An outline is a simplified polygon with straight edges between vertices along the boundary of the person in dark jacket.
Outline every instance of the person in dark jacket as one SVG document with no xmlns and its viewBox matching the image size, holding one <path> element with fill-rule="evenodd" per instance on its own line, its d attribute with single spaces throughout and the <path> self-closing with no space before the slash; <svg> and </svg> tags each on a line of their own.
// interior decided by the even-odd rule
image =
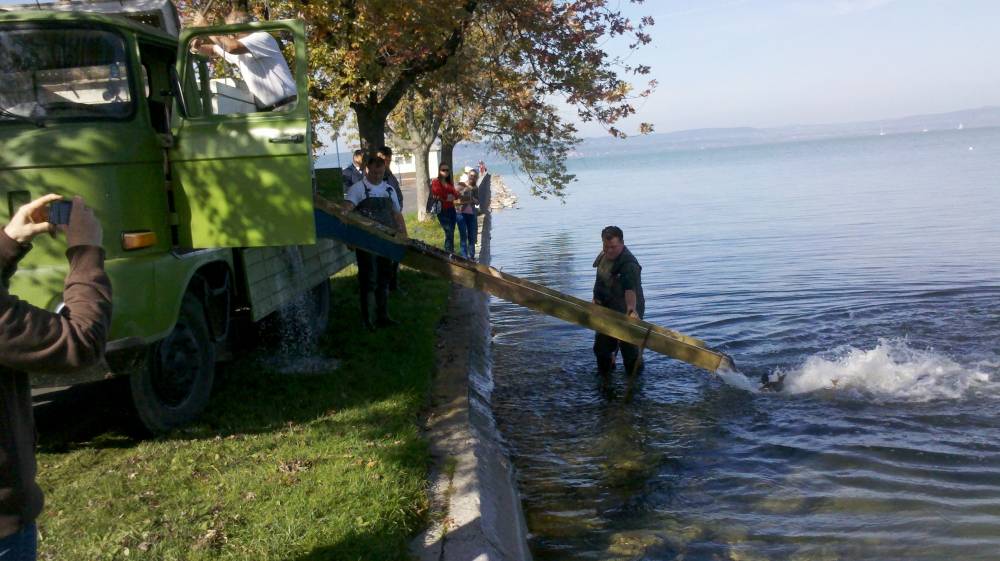
<svg viewBox="0 0 1000 561">
<path fill-rule="evenodd" d="M 342 170 L 343 185 L 342 183 L 343 192 L 346 194 L 349 188 L 364 178 L 364 167 L 365 153 L 360 149 L 356 149 L 353 154 L 353 164 Z"/>
<path fill-rule="evenodd" d="M 641 282 L 641 266 L 625 245 L 622 230 L 615 226 L 607 226 L 601 233 L 603 249 L 593 264 L 597 271 L 593 294 L 594 303 L 638 319 L 643 318 L 645 305 Z M 608 374 L 614 368 L 616 352 L 621 351 L 626 372 L 632 375 L 642 363 L 638 347 L 597 332 L 593 348 L 599 373 Z"/>
<path fill-rule="evenodd" d="M 33 559 L 37 557 L 35 521 L 43 506 L 43 494 L 36 482 L 35 431 L 28 373 L 34 371 L 71 371 L 95 365 L 103 356 L 111 318 L 111 284 L 104 270 L 104 255 L 101 225 L 79 197 L 74 199 L 68 226 L 56 227 L 66 234 L 69 273 L 65 280 L 62 312 L 55 313 L 27 304 L 9 293 L 9 281 L 15 272 L 18 262 L 31 248 L 31 240 L 39 234 L 56 232 L 56 228 L 47 222 L 47 204 L 62 197 L 47 195 L 22 206 L 0 233 L 0 390 L 0 536 L 0 561 Z"/>
<path fill-rule="evenodd" d="M 403 208 L 403 195 L 400 182 L 391 170 L 392 157 L 393 153 L 391 148 L 387 146 L 382 146 L 377 150 L 377 155 L 383 159 L 385 163 L 385 173 L 383 181 L 392 187 L 396 194 L 397 200 L 401 209 Z M 392 262 L 392 269 L 389 280 L 389 290 L 392 292 L 399 290 L 398 281 L 400 262 Z"/>
<path fill-rule="evenodd" d="M 385 175 L 383 180 L 393 188 L 396 194 L 399 205 L 402 209 L 403 203 L 403 194 L 401 190 L 400 182 L 391 170 L 391 166 L 393 153 L 391 148 L 387 146 L 382 146 L 377 150 L 377 155 L 383 159 L 385 163 Z"/>
</svg>

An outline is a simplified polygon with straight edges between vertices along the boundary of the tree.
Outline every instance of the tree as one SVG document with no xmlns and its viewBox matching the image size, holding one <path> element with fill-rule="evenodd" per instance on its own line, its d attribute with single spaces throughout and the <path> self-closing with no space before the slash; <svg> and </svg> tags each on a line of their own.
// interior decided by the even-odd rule
<svg viewBox="0 0 1000 561">
<path fill-rule="evenodd" d="M 399 105 L 391 118 L 394 143 L 412 153 L 414 158 L 417 193 L 418 220 L 423 221 L 428 218 L 424 205 L 430 189 L 428 162 L 429 151 L 439 133 L 443 113 L 441 100 L 421 94 L 417 88 L 408 93 L 404 102 Z"/>
<path fill-rule="evenodd" d="M 634 113 L 632 87 L 619 73 L 637 76 L 648 73 L 648 67 L 626 65 L 623 60 L 610 57 L 602 48 L 606 39 L 628 37 L 633 49 L 651 40 L 644 29 L 653 23 L 648 16 L 635 23 L 621 13 L 616 0 L 426 0 L 403 2 L 396 0 L 275 0 L 271 5 L 271 17 L 304 19 L 309 37 L 310 99 L 313 117 L 339 129 L 349 109 L 354 112 L 363 146 L 374 147 L 383 144 L 388 116 L 420 80 L 464 58 L 482 66 L 478 71 L 497 76 L 514 76 L 523 83 L 512 85 L 499 99 L 515 104 L 504 107 L 495 123 L 516 126 L 516 130 L 499 131 L 508 138 L 498 143 L 502 152 L 519 154 L 540 165 L 547 159 L 565 152 L 571 127 L 560 120 L 549 100 L 562 96 L 582 121 L 598 121 L 616 136 L 623 134 L 613 124 Z M 476 57 L 460 54 L 471 35 L 482 52 Z M 539 123 L 536 129 L 527 120 L 539 118 L 556 119 L 555 123 Z M 484 104 L 484 115 L 490 116 L 494 108 Z M 557 191 L 542 185 L 541 194 Z M 539 143 L 548 139 L 555 143 L 549 147 Z M 531 135 L 520 135 L 529 128 Z"/>
<path fill-rule="evenodd" d="M 462 45 L 450 63 L 435 74 L 445 73 L 449 97 L 457 100 L 444 115 L 441 128 L 442 162 L 452 163 L 452 148 L 461 140 L 480 139 L 490 148 L 516 163 L 530 178 L 533 194 L 561 196 L 573 177 L 566 172 L 566 158 L 578 141 L 575 128 L 562 118 L 551 100 L 560 97 L 576 109 L 580 120 L 601 122 L 612 135 L 621 137 L 625 134 L 614 125 L 617 121 L 634 113 L 633 99 L 647 95 L 656 82 L 650 82 L 646 90 L 634 94 L 621 74 L 640 75 L 649 73 L 649 67 L 627 65 L 622 59 L 610 57 L 603 48 L 607 39 L 628 36 L 631 51 L 650 41 L 645 29 L 654 22 L 644 17 L 636 25 L 601 0 L 546 2 L 534 0 L 483 1 Z M 643 122 L 639 132 L 652 132 L 652 126 Z"/>
<path fill-rule="evenodd" d="M 315 115 L 340 120 L 334 126 L 342 124 L 346 107 L 353 111 L 363 146 L 374 148 L 384 143 L 387 118 L 419 78 L 444 66 L 460 47 L 479 0 L 422 0 L 418 2 L 400 2 L 396 0 L 278 0 L 272 5 L 275 16 L 300 18 L 306 21 L 309 35 L 310 69 L 310 96 Z"/>
</svg>

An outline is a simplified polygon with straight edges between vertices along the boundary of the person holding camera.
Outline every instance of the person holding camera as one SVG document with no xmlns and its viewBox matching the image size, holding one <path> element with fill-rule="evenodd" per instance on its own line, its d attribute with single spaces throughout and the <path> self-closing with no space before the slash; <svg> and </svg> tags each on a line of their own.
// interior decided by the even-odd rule
<svg viewBox="0 0 1000 561">
<path fill-rule="evenodd" d="M 79 196 L 73 200 L 66 226 L 49 223 L 49 205 L 62 198 L 58 195 L 46 195 L 19 208 L 10 221 L 0 232 L 0 382 L 0 561 L 34 559 L 38 556 L 35 521 L 43 507 L 43 494 L 36 482 L 35 431 L 28 372 L 35 371 L 73 371 L 96 364 L 103 356 L 111 319 L 111 283 L 105 272 L 101 224 Z M 63 232 L 66 236 L 69 273 L 65 280 L 62 312 L 56 313 L 38 308 L 20 300 L 9 292 L 9 281 L 15 272 L 18 262 L 31 250 L 31 242 L 37 235 Z"/>
</svg>

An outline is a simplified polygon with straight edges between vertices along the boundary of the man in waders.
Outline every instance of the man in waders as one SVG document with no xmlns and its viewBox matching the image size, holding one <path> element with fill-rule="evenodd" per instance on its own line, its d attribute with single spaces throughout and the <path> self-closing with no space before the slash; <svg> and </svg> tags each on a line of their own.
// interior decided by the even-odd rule
<svg viewBox="0 0 1000 561">
<path fill-rule="evenodd" d="M 406 225 L 401 212 L 401 207 L 392 186 L 384 181 L 385 161 L 377 155 L 369 155 L 366 161 L 365 176 L 349 188 L 345 195 L 347 209 L 359 212 L 364 216 L 388 228 L 407 236 Z M 371 254 L 359 249 L 356 253 L 358 272 L 360 306 L 363 327 L 372 331 L 377 327 L 388 327 L 398 323 L 389 316 L 387 306 L 389 284 L 392 272 L 392 263 L 389 259 Z M 370 295 L 373 291 L 376 308 L 376 321 L 372 323 L 370 315 Z"/>
<path fill-rule="evenodd" d="M 593 265 L 597 270 L 596 280 L 593 291 L 593 303 L 623 313 L 633 318 L 641 319 L 644 315 L 644 298 L 641 283 L 641 267 L 636 259 L 624 244 L 622 229 L 615 226 L 607 226 L 602 232 L 603 251 L 597 257 Z M 614 367 L 616 352 L 621 351 L 626 372 L 630 374 L 642 366 L 640 353 L 638 347 L 600 333 L 596 333 L 593 349 L 597 360 L 598 370 L 601 374 L 608 374 Z"/>
</svg>

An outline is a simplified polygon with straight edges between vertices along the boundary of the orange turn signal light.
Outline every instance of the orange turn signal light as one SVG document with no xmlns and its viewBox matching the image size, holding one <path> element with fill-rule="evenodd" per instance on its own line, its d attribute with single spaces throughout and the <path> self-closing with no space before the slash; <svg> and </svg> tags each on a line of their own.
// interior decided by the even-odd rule
<svg viewBox="0 0 1000 561">
<path fill-rule="evenodd" d="M 157 237 L 155 233 L 150 231 L 144 231 L 140 232 L 122 233 L 122 246 L 124 250 L 134 250 L 154 246 L 157 242 Z"/>
</svg>

